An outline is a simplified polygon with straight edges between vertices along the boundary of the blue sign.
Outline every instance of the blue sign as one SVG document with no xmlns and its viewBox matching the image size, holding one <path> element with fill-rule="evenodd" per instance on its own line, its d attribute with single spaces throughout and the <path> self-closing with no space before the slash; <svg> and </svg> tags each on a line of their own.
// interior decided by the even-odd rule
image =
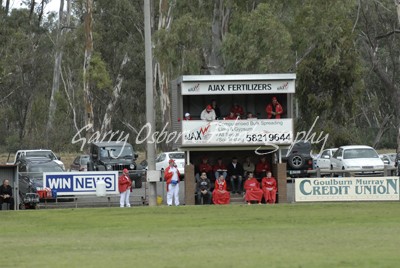
<svg viewBox="0 0 400 268">
<path fill-rule="evenodd" d="M 66 195 L 85 195 L 96 194 L 96 188 L 97 182 L 101 180 L 104 181 L 106 188 L 106 194 L 118 194 L 118 171 L 111 171 L 107 172 L 105 171 L 103 172 L 71 172 L 43 173 L 43 186 L 57 191 L 57 195 L 61 196 Z"/>
</svg>

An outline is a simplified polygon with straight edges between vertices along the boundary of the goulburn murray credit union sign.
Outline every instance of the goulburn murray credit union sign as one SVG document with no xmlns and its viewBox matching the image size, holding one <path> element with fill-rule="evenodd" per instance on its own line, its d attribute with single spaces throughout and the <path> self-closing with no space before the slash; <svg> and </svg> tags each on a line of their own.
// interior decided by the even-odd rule
<svg viewBox="0 0 400 268">
<path fill-rule="evenodd" d="M 296 179 L 295 184 L 295 201 L 298 202 L 335 201 L 400 201 L 399 188 L 399 177 L 363 177 L 357 178 L 351 177 L 353 178 L 310 178 Z"/>
</svg>

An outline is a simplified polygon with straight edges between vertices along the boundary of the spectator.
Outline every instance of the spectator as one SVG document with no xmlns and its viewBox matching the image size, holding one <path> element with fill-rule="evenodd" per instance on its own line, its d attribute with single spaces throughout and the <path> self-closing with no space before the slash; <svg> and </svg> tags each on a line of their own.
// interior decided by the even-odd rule
<svg viewBox="0 0 400 268">
<path fill-rule="evenodd" d="M 223 164 L 222 159 L 223 158 L 218 158 L 217 162 L 218 163 L 213 166 L 213 171 L 215 176 L 215 180 L 217 180 L 221 174 L 226 180 L 227 174 L 227 168 L 225 164 Z"/>
<path fill-rule="evenodd" d="M 201 205 L 202 203 L 201 201 L 203 200 L 203 204 L 210 204 L 211 202 L 211 193 L 210 189 L 211 187 L 211 183 L 207 176 L 206 172 L 202 172 L 200 178 L 200 179 L 197 183 L 196 187 L 197 197 L 197 204 Z"/>
<path fill-rule="evenodd" d="M 242 184 L 243 168 L 241 164 L 237 162 L 237 157 L 233 157 L 232 161 L 229 165 L 228 164 L 227 173 L 230 179 L 231 187 L 232 194 L 236 193 L 236 192 L 240 194 L 242 193 Z"/>
<path fill-rule="evenodd" d="M 282 107 L 277 100 L 276 96 L 272 97 L 272 103 L 268 104 L 266 107 L 267 118 L 270 119 L 280 119 L 283 112 L 283 108 Z"/>
<path fill-rule="evenodd" d="M 231 109 L 230 111 L 234 113 L 234 115 L 236 115 L 238 117 L 242 118 L 244 115 L 244 111 L 242 107 L 237 103 L 234 103 L 234 104 Z"/>
<path fill-rule="evenodd" d="M 211 105 L 207 105 L 205 109 L 202 112 L 200 116 L 201 120 L 212 121 L 216 119 L 216 115 L 214 110 Z"/>
<path fill-rule="evenodd" d="M 254 172 L 255 170 L 255 166 L 253 162 L 252 164 L 250 157 L 246 157 L 245 161 L 243 165 L 244 173 L 244 177 L 248 177 L 247 176 L 249 172 Z"/>
<path fill-rule="evenodd" d="M 198 169 L 198 173 L 196 173 L 196 182 L 198 182 L 200 178 L 200 174 L 203 172 L 206 172 L 208 178 L 210 178 L 212 177 L 212 173 L 213 169 L 211 165 L 208 163 L 208 159 L 207 157 L 203 157 L 202 161 L 203 162 L 199 164 Z"/>
<path fill-rule="evenodd" d="M 269 165 L 267 161 L 265 156 L 262 156 L 259 163 L 256 166 L 255 173 L 257 180 L 258 178 L 260 182 L 262 180 L 260 179 L 266 176 L 266 172 L 271 170 Z"/>
<path fill-rule="evenodd" d="M 9 180 L 5 179 L 0 187 L 0 210 L 2 210 L 2 207 L 3 203 L 7 203 L 8 204 L 10 209 L 13 210 L 14 208 L 14 201 L 12 192 L 12 188 L 9 184 Z"/>
<path fill-rule="evenodd" d="M 247 180 L 245 181 L 244 188 L 246 193 L 245 194 L 245 201 L 250 205 L 252 201 L 257 201 L 259 205 L 260 204 L 263 196 L 263 192 L 260 187 L 260 183 L 253 177 L 253 173 L 249 173 L 248 176 Z"/>
<path fill-rule="evenodd" d="M 186 112 L 188 113 L 185 113 L 184 121 L 185 119 L 185 121 L 192 120 L 190 113 Z"/>
<path fill-rule="evenodd" d="M 215 112 L 217 120 L 218 119 L 222 118 L 221 117 L 221 114 L 219 106 L 218 107 L 217 102 L 214 98 L 211 102 L 211 105 Z"/>
<path fill-rule="evenodd" d="M 180 174 L 178 169 L 177 168 L 173 159 L 169 159 L 169 166 L 165 169 L 164 173 L 164 177 L 166 181 L 167 185 L 167 202 L 168 206 L 172 206 L 173 200 L 174 199 L 176 207 L 177 206 L 179 206 L 179 186 Z"/>
<path fill-rule="evenodd" d="M 230 194 L 227 190 L 227 187 L 225 177 L 222 175 L 220 175 L 216 181 L 214 190 L 212 194 L 213 203 L 217 205 L 222 204 L 229 204 L 230 202 Z"/>
<path fill-rule="evenodd" d="M 118 184 L 120 195 L 120 207 L 123 208 L 126 204 L 126 207 L 131 207 L 131 206 L 129 201 L 130 193 L 132 190 L 131 185 L 132 187 L 132 183 L 129 177 L 129 173 L 128 169 L 124 168 L 123 171 L 122 175 L 119 177 Z"/>
<path fill-rule="evenodd" d="M 262 179 L 262 188 L 264 195 L 265 203 L 269 204 L 273 204 L 276 203 L 277 183 L 275 178 L 271 176 L 273 175 L 272 174 L 269 170 L 269 172 L 267 172 L 267 176 Z"/>
<path fill-rule="evenodd" d="M 235 115 L 233 111 L 231 111 L 229 115 L 224 118 L 224 120 L 235 120 L 239 119 L 239 117 Z"/>
<path fill-rule="evenodd" d="M 248 112 L 247 115 L 246 119 L 250 120 L 254 120 L 258 118 L 255 116 L 254 116 L 252 112 Z"/>
</svg>

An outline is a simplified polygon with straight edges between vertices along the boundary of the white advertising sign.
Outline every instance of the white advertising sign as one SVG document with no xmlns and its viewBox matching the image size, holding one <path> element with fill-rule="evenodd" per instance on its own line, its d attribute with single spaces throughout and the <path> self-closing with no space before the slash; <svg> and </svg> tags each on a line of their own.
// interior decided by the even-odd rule
<svg viewBox="0 0 400 268">
<path fill-rule="evenodd" d="M 295 80 L 279 80 L 275 81 L 271 81 L 243 81 L 241 82 L 237 81 L 225 82 L 227 81 L 215 82 L 202 82 L 183 82 L 181 86 L 181 95 L 198 95 L 221 94 L 264 94 L 295 93 Z"/>
<path fill-rule="evenodd" d="M 399 177 L 354 177 L 350 178 L 311 178 L 295 179 L 295 202 L 301 202 L 338 201 L 386 201 L 393 200 L 398 201 L 400 200 L 399 191 Z"/>
<path fill-rule="evenodd" d="M 103 172 L 70 172 L 44 173 L 43 178 L 43 186 L 57 191 L 57 196 L 70 195 L 85 195 L 96 194 L 96 188 L 97 182 L 101 180 L 105 182 L 106 190 L 106 194 L 118 194 L 118 171 L 105 171 Z"/>
<path fill-rule="evenodd" d="M 183 132 L 182 139 L 182 146 L 205 145 L 230 146 L 231 145 L 259 145 L 282 144 L 290 144 L 293 140 L 293 126 L 292 119 L 262 119 L 258 120 L 216 120 L 209 122 L 201 120 L 182 121 L 182 128 Z"/>
</svg>

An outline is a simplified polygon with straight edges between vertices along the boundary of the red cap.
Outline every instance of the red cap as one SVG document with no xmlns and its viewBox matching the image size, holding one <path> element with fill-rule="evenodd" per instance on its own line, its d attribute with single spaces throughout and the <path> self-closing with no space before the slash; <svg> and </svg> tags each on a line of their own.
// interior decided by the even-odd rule
<svg viewBox="0 0 400 268">
<path fill-rule="evenodd" d="M 206 109 L 207 111 L 211 111 L 212 110 L 212 106 L 211 105 L 207 105 Z"/>
<path fill-rule="evenodd" d="M 170 158 L 169 163 L 175 163 L 175 162 L 172 158 L 171 160 Z"/>
<path fill-rule="evenodd" d="M 129 173 L 128 169 L 124 168 L 123 171 L 123 173 Z"/>
</svg>

